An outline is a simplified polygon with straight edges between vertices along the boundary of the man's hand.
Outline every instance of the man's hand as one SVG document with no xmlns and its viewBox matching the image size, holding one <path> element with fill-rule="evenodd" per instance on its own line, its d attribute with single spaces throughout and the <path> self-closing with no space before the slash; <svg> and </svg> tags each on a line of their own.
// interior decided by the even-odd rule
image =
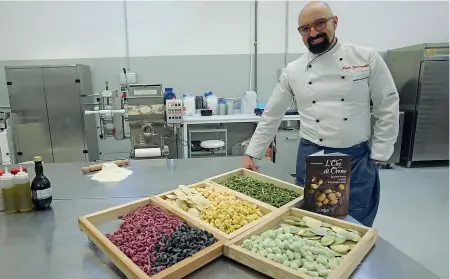
<svg viewBox="0 0 450 279">
<path fill-rule="evenodd" d="M 244 155 L 243 161 L 242 163 L 242 167 L 248 169 L 258 172 L 260 167 L 255 164 L 252 157 L 248 156 L 249 155 Z"/>
</svg>

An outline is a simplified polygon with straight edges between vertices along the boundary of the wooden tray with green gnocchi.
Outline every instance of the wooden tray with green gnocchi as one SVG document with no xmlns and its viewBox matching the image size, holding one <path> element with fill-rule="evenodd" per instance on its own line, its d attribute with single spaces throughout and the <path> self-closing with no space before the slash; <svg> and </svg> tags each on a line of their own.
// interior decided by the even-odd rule
<svg viewBox="0 0 450 279">
<path fill-rule="evenodd" d="M 256 201 L 230 189 L 207 181 L 204 181 L 187 186 L 181 185 L 176 189 L 157 195 L 154 198 L 168 206 L 182 215 L 201 224 L 209 231 L 219 235 L 228 240 L 232 239 L 266 219 L 275 217 L 275 215 L 271 215 L 274 211 L 272 207 Z"/>
<path fill-rule="evenodd" d="M 304 188 L 269 176 L 243 168 L 241 168 L 217 176 L 206 179 L 207 180 L 240 193 L 244 195 L 255 203 L 262 204 L 274 210 L 281 208 L 288 208 L 292 207 L 299 208 L 303 206 L 303 200 Z"/>
<path fill-rule="evenodd" d="M 244 265 L 276 279 L 311 279 L 315 278 L 344 279 L 349 277 L 377 241 L 377 231 L 371 228 L 326 216 L 294 208 L 289 209 L 281 209 L 276 212 L 276 217 L 260 223 L 227 243 L 224 249 L 224 255 Z"/>
</svg>

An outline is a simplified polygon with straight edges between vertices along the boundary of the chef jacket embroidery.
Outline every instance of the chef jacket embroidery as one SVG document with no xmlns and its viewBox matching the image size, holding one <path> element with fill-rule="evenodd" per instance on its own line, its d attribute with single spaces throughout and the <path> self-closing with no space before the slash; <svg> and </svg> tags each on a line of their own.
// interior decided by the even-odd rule
<svg viewBox="0 0 450 279">
<path fill-rule="evenodd" d="M 387 161 L 393 153 L 394 145 L 397 139 L 399 124 L 399 99 L 396 87 L 391 75 L 383 59 L 375 50 L 368 48 L 350 44 L 342 44 L 338 42 L 332 49 L 321 55 L 315 55 L 309 52 L 298 59 L 288 64 L 281 75 L 279 81 L 270 98 L 260 121 L 247 149 L 246 154 L 259 159 L 264 154 L 281 122 L 287 108 L 292 104 L 293 98 L 296 100 L 300 119 L 300 137 L 322 146 L 337 148 L 346 148 L 367 141 L 371 137 L 370 110 L 371 99 L 373 104 L 373 112 L 377 120 L 372 138 L 371 157 L 379 161 Z"/>
</svg>

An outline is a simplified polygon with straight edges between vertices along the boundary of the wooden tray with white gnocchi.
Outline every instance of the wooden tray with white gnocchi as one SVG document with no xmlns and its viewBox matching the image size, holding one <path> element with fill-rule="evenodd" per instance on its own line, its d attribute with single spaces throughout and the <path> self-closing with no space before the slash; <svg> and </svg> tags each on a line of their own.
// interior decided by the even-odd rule
<svg viewBox="0 0 450 279">
<path fill-rule="evenodd" d="M 269 215 L 274 211 L 272 207 L 256 201 L 240 193 L 234 191 L 222 186 L 206 181 L 187 186 L 181 185 L 176 189 L 157 195 L 157 199 L 186 217 L 199 222 L 210 231 L 220 235 L 224 238 L 230 240 L 244 232 L 270 216 Z"/>
</svg>

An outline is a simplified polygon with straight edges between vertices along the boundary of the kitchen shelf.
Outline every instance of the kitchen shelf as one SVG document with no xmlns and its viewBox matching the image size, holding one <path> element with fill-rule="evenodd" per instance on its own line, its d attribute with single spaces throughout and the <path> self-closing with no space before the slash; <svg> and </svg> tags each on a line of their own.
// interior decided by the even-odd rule
<svg viewBox="0 0 450 279">
<path fill-rule="evenodd" d="M 216 133 L 222 133 L 224 134 L 223 138 L 215 138 L 218 139 L 223 140 L 225 144 L 224 147 L 221 148 L 215 151 L 214 150 L 214 154 L 220 154 L 225 156 L 226 158 L 228 149 L 227 144 L 227 130 L 228 129 L 225 128 L 221 129 L 189 129 L 188 143 L 190 144 L 192 141 L 192 135 L 195 134 Z M 188 158 L 191 158 L 192 156 L 201 155 L 211 155 L 211 151 L 192 151 L 190 147 L 189 149 Z"/>
<path fill-rule="evenodd" d="M 212 153 L 209 151 L 191 151 L 191 155 L 207 155 Z M 226 152 L 226 150 L 217 150 L 219 151 L 215 151 L 214 154 L 225 154 Z"/>
</svg>

